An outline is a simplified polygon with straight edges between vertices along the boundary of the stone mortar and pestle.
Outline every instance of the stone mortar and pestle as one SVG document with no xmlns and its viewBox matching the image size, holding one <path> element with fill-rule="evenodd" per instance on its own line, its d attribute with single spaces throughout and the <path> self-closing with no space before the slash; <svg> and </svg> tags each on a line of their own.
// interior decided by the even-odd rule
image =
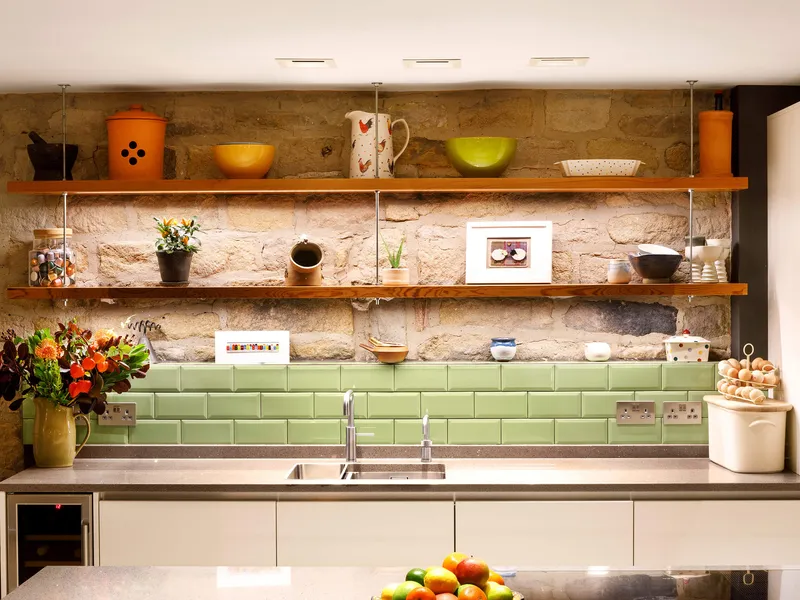
<svg viewBox="0 0 800 600">
<path fill-rule="evenodd" d="M 27 146 L 28 156 L 34 168 L 34 181 L 46 181 L 63 180 L 63 145 L 59 143 L 48 143 L 36 131 L 32 131 L 27 134 L 33 142 Z M 66 180 L 73 180 L 71 170 L 75 163 L 78 152 L 78 146 L 74 144 L 66 144 Z"/>
</svg>

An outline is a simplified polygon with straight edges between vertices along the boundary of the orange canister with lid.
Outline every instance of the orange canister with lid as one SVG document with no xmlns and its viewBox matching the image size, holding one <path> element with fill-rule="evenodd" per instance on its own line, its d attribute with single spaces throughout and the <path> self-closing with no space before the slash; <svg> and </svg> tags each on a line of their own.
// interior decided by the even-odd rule
<svg viewBox="0 0 800 600">
<path fill-rule="evenodd" d="M 128 110 L 119 112 L 107 118 L 108 144 L 109 178 L 113 180 L 163 180 L 163 169 L 165 136 L 167 119 L 143 110 L 142 105 L 131 105 Z"/>
</svg>

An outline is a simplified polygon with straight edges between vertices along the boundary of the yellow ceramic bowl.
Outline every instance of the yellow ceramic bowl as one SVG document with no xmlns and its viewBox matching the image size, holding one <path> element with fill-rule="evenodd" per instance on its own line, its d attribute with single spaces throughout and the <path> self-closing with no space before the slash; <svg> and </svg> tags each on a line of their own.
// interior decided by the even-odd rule
<svg viewBox="0 0 800 600">
<path fill-rule="evenodd" d="M 275 146 L 259 143 L 227 143 L 214 146 L 214 160 L 218 167 L 227 178 L 242 179 L 254 179 L 263 178 L 268 172 L 273 162 L 275 151 Z"/>
</svg>

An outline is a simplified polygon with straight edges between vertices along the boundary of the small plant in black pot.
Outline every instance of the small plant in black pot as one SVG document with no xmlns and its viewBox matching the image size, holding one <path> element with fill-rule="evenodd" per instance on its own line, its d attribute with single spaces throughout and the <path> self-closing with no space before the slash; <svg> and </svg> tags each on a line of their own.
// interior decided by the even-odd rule
<svg viewBox="0 0 800 600">
<path fill-rule="evenodd" d="M 195 217 L 189 220 L 185 219 L 166 218 L 160 219 L 154 217 L 160 237 L 155 242 L 156 251 L 162 283 L 169 284 L 177 284 L 188 283 L 192 257 L 194 253 L 200 250 L 200 241 L 196 236 L 200 231 L 200 226 Z"/>
</svg>

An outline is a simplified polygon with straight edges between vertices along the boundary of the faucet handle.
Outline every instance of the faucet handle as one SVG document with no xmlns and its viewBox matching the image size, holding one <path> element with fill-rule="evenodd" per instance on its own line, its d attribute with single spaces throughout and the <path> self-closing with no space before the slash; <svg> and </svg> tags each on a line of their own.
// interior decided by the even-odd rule
<svg viewBox="0 0 800 600">
<path fill-rule="evenodd" d="M 430 440 L 430 433 L 429 416 L 427 410 L 426 413 L 423 417 L 422 422 L 423 437 L 423 441 Z"/>
</svg>

